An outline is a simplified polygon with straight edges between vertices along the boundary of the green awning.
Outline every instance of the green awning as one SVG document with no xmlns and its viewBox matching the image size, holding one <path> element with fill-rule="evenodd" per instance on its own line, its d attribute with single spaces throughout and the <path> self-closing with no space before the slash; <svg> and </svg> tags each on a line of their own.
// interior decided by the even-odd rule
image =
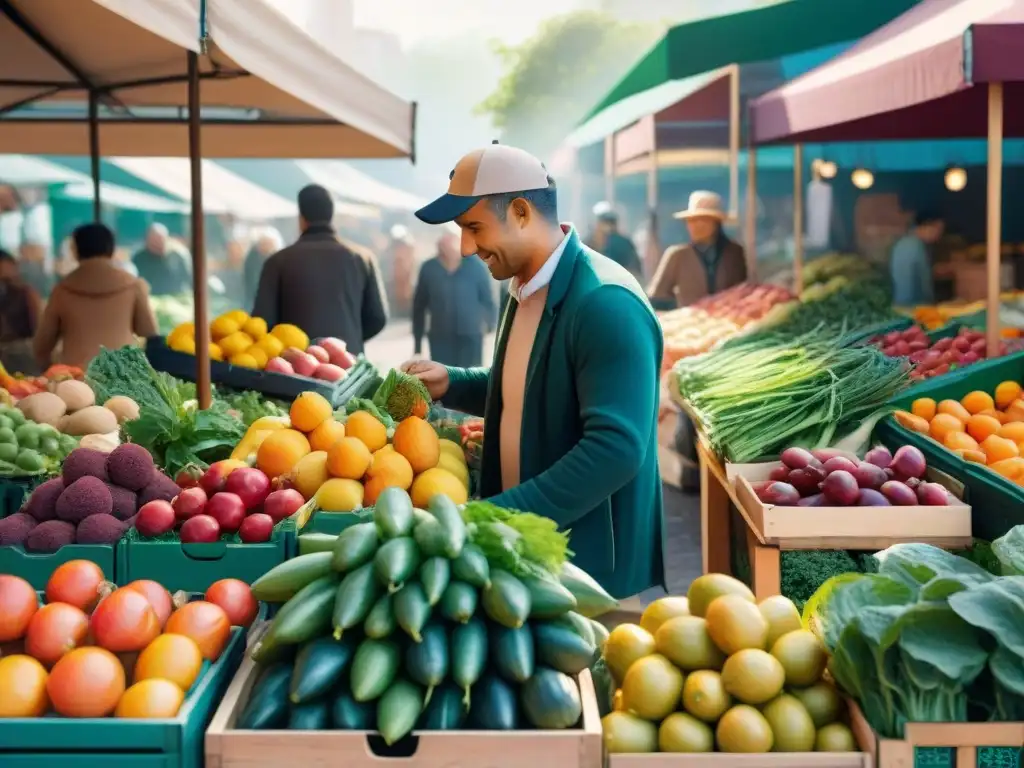
<svg viewBox="0 0 1024 768">
<path fill-rule="evenodd" d="M 187 214 L 191 211 L 189 204 L 106 182 L 100 182 L 100 200 L 103 205 L 120 209 L 152 213 L 170 213 Z M 51 197 L 86 202 L 92 202 L 94 195 L 92 180 L 74 183 L 56 189 L 51 192 Z"/>
<path fill-rule="evenodd" d="M 917 4 L 920 0 L 789 0 L 767 7 L 729 15 L 714 17 L 673 27 L 629 73 L 586 115 L 586 121 L 609 107 L 645 91 L 728 65 L 770 60 L 794 53 L 862 37 L 895 18 Z"/>
</svg>

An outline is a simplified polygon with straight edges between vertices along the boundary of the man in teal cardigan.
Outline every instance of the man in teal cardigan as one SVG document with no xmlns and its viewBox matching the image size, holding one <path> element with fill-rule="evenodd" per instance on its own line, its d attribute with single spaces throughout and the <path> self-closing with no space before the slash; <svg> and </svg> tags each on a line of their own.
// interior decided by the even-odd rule
<svg viewBox="0 0 1024 768">
<path fill-rule="evenodd" d="M 621 599 L 664 584 L 664 526 L 657 452 L 658 377 L 662 351 L 662 331 L 641 287 L 625 269 L 583 245 L 574 229 L 558 225 L 556 189 L 541 162 L 522 150 L 496 144 L 463 157 L 451 174 L 448 193 L 416 213 L 421 220 L 434 225 L 454 220 L 462 230 L 462 255 L 481 258 L 497 281 L 510 279 L 510 298 L 503 311 L 491 367 L 460 369 L 424 361 L 407 362 L 405 370 L 419 377 L 445 406 L 485 418 L 480 496 L 500 506 L 546 515 L 568 531 L 575 563 L 589 572 L 613 595 Z"/>
</svg>

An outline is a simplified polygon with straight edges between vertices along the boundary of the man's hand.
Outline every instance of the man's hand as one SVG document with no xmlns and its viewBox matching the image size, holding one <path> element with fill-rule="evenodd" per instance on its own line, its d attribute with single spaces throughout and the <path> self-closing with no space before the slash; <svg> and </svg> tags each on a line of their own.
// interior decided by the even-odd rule
<svg viewBox="0 0 1024 768">
<path fill-rule="evenodd" d="M 446 367 L 439 363 L 427 360 L 413 360 L 405 363 L 401 366 L 401 370 L 420 379 L 427 388 L 432 400 L 439 400 L 447 393 L 449 386 L 449 379 Z"/>
</svg>

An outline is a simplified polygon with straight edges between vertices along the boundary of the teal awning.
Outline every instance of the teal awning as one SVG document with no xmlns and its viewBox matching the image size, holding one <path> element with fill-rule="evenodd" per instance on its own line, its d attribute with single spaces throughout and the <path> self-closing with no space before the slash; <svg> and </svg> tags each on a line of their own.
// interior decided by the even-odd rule
<svg viewBox="0 0 1024 768">
<path fill-rule="evenodd" d="M 649 52 L 587 115 L 587 120 L 609 107 L 637 94 L 673 81 L 678 81 L 732 64 L 771 60 L 794 53 L 862 37 L 895 18 L 917 4 L 918 0 L 789 0 L 767 7 L 674 26 Z"/>
<path fill-rule="evenodd" d="M 188 204 L 117 185 L 101 182 L 100 187 L 100 198 L 102 205 L 121 209 L 152 213 L 170 213 L 187 214 L 191 211 Z M 65 199 L 83 202 L 92 202 L 94 195 L 92 180 L 69 184 L 52 191 L 51 196 L 60 199 Z"/>
</svg>

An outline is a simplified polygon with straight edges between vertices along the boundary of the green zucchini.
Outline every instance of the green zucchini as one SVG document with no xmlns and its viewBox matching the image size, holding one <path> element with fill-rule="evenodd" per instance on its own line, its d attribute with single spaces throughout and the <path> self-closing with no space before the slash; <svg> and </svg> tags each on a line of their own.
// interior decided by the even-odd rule
<svg viewBox="0 0 1024 768">
<path fill-rule="evenodd" d="M 487 663 L 487 631 L 485 623 L 478 617 L 463 625 L 456 626 L 451 632 L 450 664 L 452 679 L 463 690 L 465 707 L 469 708 L 471 703 L 470 690 L 480 677 Z"/>
<path fill-rule="evenodd" d="M 377 729 L 389 747 L 412 732 L 423 709 L 424 701 L 423 689 L 405 679 L 397 679 L 382 695 L 377 704 Z"/>
<path fill-rule="evenodd" d="M 304 554 L 280 564 L 256 580 L 251 586 L 253 597 L 261 602 L 282 603 L 288 601 L 307 585 L 329 574 L 331 570 L 332 555 L 328 552 L 316 552 L 309 554 Z"/>
<path fill-rule="evenodd" d="M 486 675 L 475 685 L 472 705 L 469 715 L 470 727 L 488 731 L 519 730 L 519 704 L 515 688 L 507 682 L 494 675 Z"/>
<path fill-rule="evenodd" d="M 537 658 L 541 663 L 567 675 L 575 675 L 590 666 L 597 656 L 596 648 L 587 642 L 569 626 L 561 623 L 547 622 L 538 622 L 533 624 L 533 632 Z"/>
<path fill-rule="evenodd" d="M 414 507 L 413 512 L 413 527 L 414 527 L 427 520 L 432 520 L 435 518 L 428 512 L 418 507 Z"/>
<path fill-rule="evenodd" d="M 490 661 L 498 673 L 508 681 L 520 683 L 528 679 L 533 673 L 535 665 L 535 650 L 533 633 L 528 623 L 519 628 L 512 629 L 497 625 L 491 626 L 488 633 L 490 641 Z"/>
<path fill-rule="evenodd" d="M 265 730 L 279 728 L 285 725 L 288 719 L 289 711 L 288 693 L 292 674 L 292 665 L 288 662 L 279 662 L 267 668 L 258 679 L 250 693 L 249 698 L 235 726 L 238 730 Z"/>
<path fill-rule="evenodd" d="M 595 647 L 603 654 L 605 646 L 609 636 L 609 631 L 605 625 L 600 622 L 593 619 L 589 619 L 593 633 Z"/>
<path fill-rule="evenodd" d="M 577 602 L 575 611 L 588 618 L 596 618 L 618 608 L 618 602 L 610 595 L 587 573 L 570 562 L 565 562 L 562 567 L 559 580 L 574 596 Z"/>
<path fill-rule="evenodd" d="M 316 580 L 305 587 L 284 605 L 279 610 L 266 633 L 259 641 L 253 651 L 253 659 L 262 664 L 275 646 L 300 644 L 323 633 L 326 628 L 324 624 L 325 614 L 328 628 L 330 620 L 330 609 L 337 586 L 337 576 L 332 573 Z"/>
<path fill-rule="evenodd" d="M 294 704 L 301 704 L 309 702 L 325 694 L 340 681 L 353 659 L 357 642 L 348 637 L 339 642 L 329 637 L 318 637 L 305 644 L 300 650 L 296 658 L 291 680 L 289 699 Z"/>
<path fill-rule="evenodd" d="M 440 611 L 443 616 L 451 621 L 465 625 L 473 616 L 476 611 L 479 597 L 477 589 L 468 584 L 458 581 L 451 581 L 445 590 L 440 603 Z"/>
<path fill-rule="evenodd" d="M 364 622 L 364 632 L 367 637 L 374 639 L 382 639 L 391 635 L 395 630 L 397 626 L 393 610 L 393 596 L 386 593 L 381 595 L 371 609 Z"/>
<path fill-rule="evenodd" d="M 380 537 L 385 540 L 411 535 L 414 523 L 413 505 L 407 492 L 397 487 L 387 487 L 381 491 L 374 506 L 373 519 Z"/>
<path fill-rule="evenodd" d="M 332 552 L 337 538 L 337 535 L 318 533 L 307 533 L 298 536 L 298 546 L 299 556 L 313 553 L 326 552 Z"/>
<path fill-rule="evenodd" d="M 430 607 L 421 585 L 415 581 L 409 581 L 394 595 L 393 604 L 393 611 L 397 624 L 417 643 L 421 642 L 421 632 L 430 615 Z"/>
<path fill-rule="evenodd" d="M 443 557 L 431 557 L 423 562 L 419 571 L 419 578 L 430 606 L 435 606 L 440 600 L 451 578 L 451 565 L 449 560 Z"/>
<path fill-rule="evenodd" d="M 293 731 L 311 730 L 316 731 L 329 729 L 331 711 L 330 702 L 326 700 L 317 700 L 301 704 L 294 704 L 291 708 L 287 728 Z"/>
<path fill-rule="evenodd" d="M 378 549 L 374 558 L 375 571 L 380 582 L 387 587 L 390 593 L 396 593 L 406 581 L 414 575 L 420 563 L 420 551 L 415 541 L 409 537 L 399 537 L 387 541 Z"/>
<path fill-rule="evenodd" d="M 352 526 L 343 531 L 337 538 L 333 551 L 332 567 L 338 572 L 347 573 L 372 560 L 378 549 L 379 543 L 377 528 L 371 521 Z"/>
<path fill-rule="evenodd" d="M 559 582 L 551 578 L 542 578 L 533 577 L 521 579 L 529 591 L 531 600 L 530 619 L 553 619 L 575 610 L 577 603 L 575 596 Z"/>
<path fill-rule="evenodd" d="M 432 518 L 418 523 L 413 530 L 413 537 L 424 557 L 447 557 L 448 541 L 448 535 L 442 525 L 436 519 Z"/>
<path fill-rule="evenodd" d="M 428 505 L 429 511 L 441 525 L 445 535 L 443 554 L 451 560 L 459 556 L 465 544 L 467 535 L 465 524 L 455 504 L 449 497 L 442 495 L 434 495 Z"/>
<path fill-rule="evenodd" d="M 389 687 L 396 676 L 400 660 L 399 646 L 391 640 L 364 639 L 360 644 L 354 657 L 350 673 L 350 685 L 353 697 L 358 702 L 367 702 L 378 698 Z"/>
<path fill-rule="evenodd" d="M 426 687 L 425 702 L 429 703 L 435 687 L 441 683 L 447 675 L 449 667 L 448 646 L 448 632 L 442 624 L 433 621 L 424 628 L 421 642 L 407 645 L 405 656 L 405 669 L 412 681 Z"/>
<path fill-rule="evenodd" d="M 339 689 L 331 705 L 331 721 L 334 728 L 340 730 L 374 730 L 375 718 L 375 707 L 370 703 L 361 703 L 356 701 L 347 690 Z"/>
<path fill-rule="evenodd" d="M 457 579 L 482 589 L 490 586 L 490 572 L 488 560 L 482 551 L 475 545 L 468 543 L 463 547 L 459 556 L 452 561 L 452 575 Z"/>
<path fill-rule="evenodd" d="M 466 718 L 466 709 L 462 690 L 450 682 L 445 682 L 436 689 L 432 697 L 425 707 L 420 724 L 421 730 L 457 730 L 461 728 Z"/>
<path fill-rule="evenodd" d="M 336 640 L 341 639 L 345 631 L 362 623 L 369 613 L 381 591 L 372 563 L 367 563 L 347 574 L 341 582 L 336 592 L 333 614 L 333 633 Z"/>
<path fill-rule="evenodd" d="M 520 690 L 520 701 L 527 719 L 536 728 L 547 730 L 558 730 L 574 727 L 582 715 L 582 704 L 577 683 L 570 677 L 554 670 L 538 667 L 533 676 L 523 684 Z"/>
<path fill-rule="evenodd" d="M 587 643 L 597 648 L 597 641 L 595 635 L 593 620 L 588 619 L 574 612 L 570 611 L 552 621 L 554 624 L 567 627 L 578 635 Z"/>
<path fill-rule="evenodd" d="M 524 584 L 509 572 L 495 568 L 490 574 L 491 584 L 482 593 L 482 605 L 489 618 L 502 625 L 511 628 L 517 628 L 523 625 L 529 617 L 531 608 L 530 593 Z"/>
</svg>

